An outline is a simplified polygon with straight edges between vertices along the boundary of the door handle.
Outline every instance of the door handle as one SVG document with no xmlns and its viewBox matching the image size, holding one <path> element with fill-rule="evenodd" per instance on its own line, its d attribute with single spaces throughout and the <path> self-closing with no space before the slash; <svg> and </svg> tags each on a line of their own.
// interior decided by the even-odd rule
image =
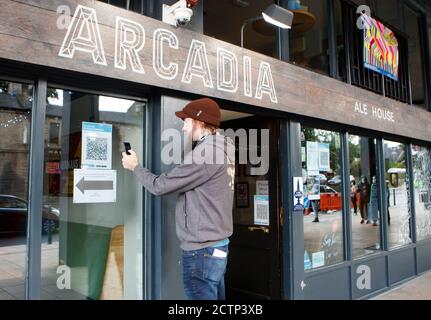
<svg viewBox="0 0 431 320">
<path fill-rule="evenodd" d="M 302 280 L 300 286 L 301 284 L 301 286 L 302 292 L 306 286 L 307 286 L 305 282 Z"/>
<path fill-rule="evenodd" d="M 257 231 L 263 231 L 265 233 L 269 233 L 269 228 L 267 227 L 248 227 L 248 230 L 252 232 Z"/>
</svg>

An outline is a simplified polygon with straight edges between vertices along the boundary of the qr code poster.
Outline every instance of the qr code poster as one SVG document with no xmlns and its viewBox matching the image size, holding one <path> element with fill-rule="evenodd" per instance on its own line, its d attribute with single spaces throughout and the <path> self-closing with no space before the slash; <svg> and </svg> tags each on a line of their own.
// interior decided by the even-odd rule
<svg viewBox="0 0 431 320">
<path fill-rule="evenodd" d="M 254 224 L 257 225 L 262 225 L 269 226 L 269 196 L 267 195 L 254 195 Z"/>
<path fill-rule="evenodd" d="M 82 145 L 81 168 L 84 169 L 111 169 L 112 163 L 112 125 L 108 124 L 104 124 L 87 122 L 82 122 Z"/>
</svg>

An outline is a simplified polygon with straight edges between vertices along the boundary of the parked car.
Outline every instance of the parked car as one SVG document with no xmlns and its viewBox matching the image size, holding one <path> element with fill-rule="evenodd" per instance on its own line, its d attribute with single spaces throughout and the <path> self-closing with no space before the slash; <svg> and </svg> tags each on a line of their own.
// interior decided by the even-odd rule
<svg viewBox="0 0 431 320">
<path fill-rule="evenodd" d="M 337 175 L 333 177 L 333 178 L 329 180 L 327 184 L 330 185 L 337 185 L 341 184 L 342 180 L 342 179 L 340 175 Z M 354 181 L 355 179 L 351 174 L 350 177 L 350 182 Z"/>
<path fill-rule="evenodd" d="M 326 185 L 320 185 L 320 191 L 321 195 L 323 193 L 332 193 L 336 194 L 337 192 L 336 190 Z"/>
<path fill-rule="evenodd" d="M 28 204 L 26 200 L 12 195 L 8 195 L 0 194 L 0 235 L 13 234 L 24 234 L 27 232 Z M 46 234 L 49 230 L 53 231 L 59 227 L 59 217 L 60 213 L 59 209 L 46 204 L 43 205 L 42 222 L 42 232 Z"/>
<path fill-rule="evenodd" d="M 328 181 L 326 176 L 323 174 L 319 174 L 319 178 L 321 186 L 322 185 L 326 185 Z"/>
</svg>

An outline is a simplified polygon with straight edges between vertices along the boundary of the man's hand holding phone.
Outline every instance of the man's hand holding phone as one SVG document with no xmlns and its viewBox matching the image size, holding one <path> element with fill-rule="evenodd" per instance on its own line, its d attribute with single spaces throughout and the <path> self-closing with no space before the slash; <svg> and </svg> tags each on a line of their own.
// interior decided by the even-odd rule
<svg viewBox="0 0 431 320">
<path fill-rule="evenodd" d="M 122 154 L 122 163 L 124 168 L 128 170 L 133 171 L 139 164 L 138 158 L 136 154 L 131 148 L 130 143 L 126 142 L 124 142 L 125 150 Z"/>
</svg>

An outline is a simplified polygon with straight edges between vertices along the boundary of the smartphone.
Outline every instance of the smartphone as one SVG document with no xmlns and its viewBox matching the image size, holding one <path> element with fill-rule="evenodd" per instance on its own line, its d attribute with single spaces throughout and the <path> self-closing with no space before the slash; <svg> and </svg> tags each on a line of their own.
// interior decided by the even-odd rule
<svg viewBox="0 0 431 320">
<path fill-rule="evenodd" d="M 129 142 L 124 142 L 125 151 L 127 155 L 131 155 L 132 154 L 128 151 L 131 149 L 131 146 Z"/>
</svg>

